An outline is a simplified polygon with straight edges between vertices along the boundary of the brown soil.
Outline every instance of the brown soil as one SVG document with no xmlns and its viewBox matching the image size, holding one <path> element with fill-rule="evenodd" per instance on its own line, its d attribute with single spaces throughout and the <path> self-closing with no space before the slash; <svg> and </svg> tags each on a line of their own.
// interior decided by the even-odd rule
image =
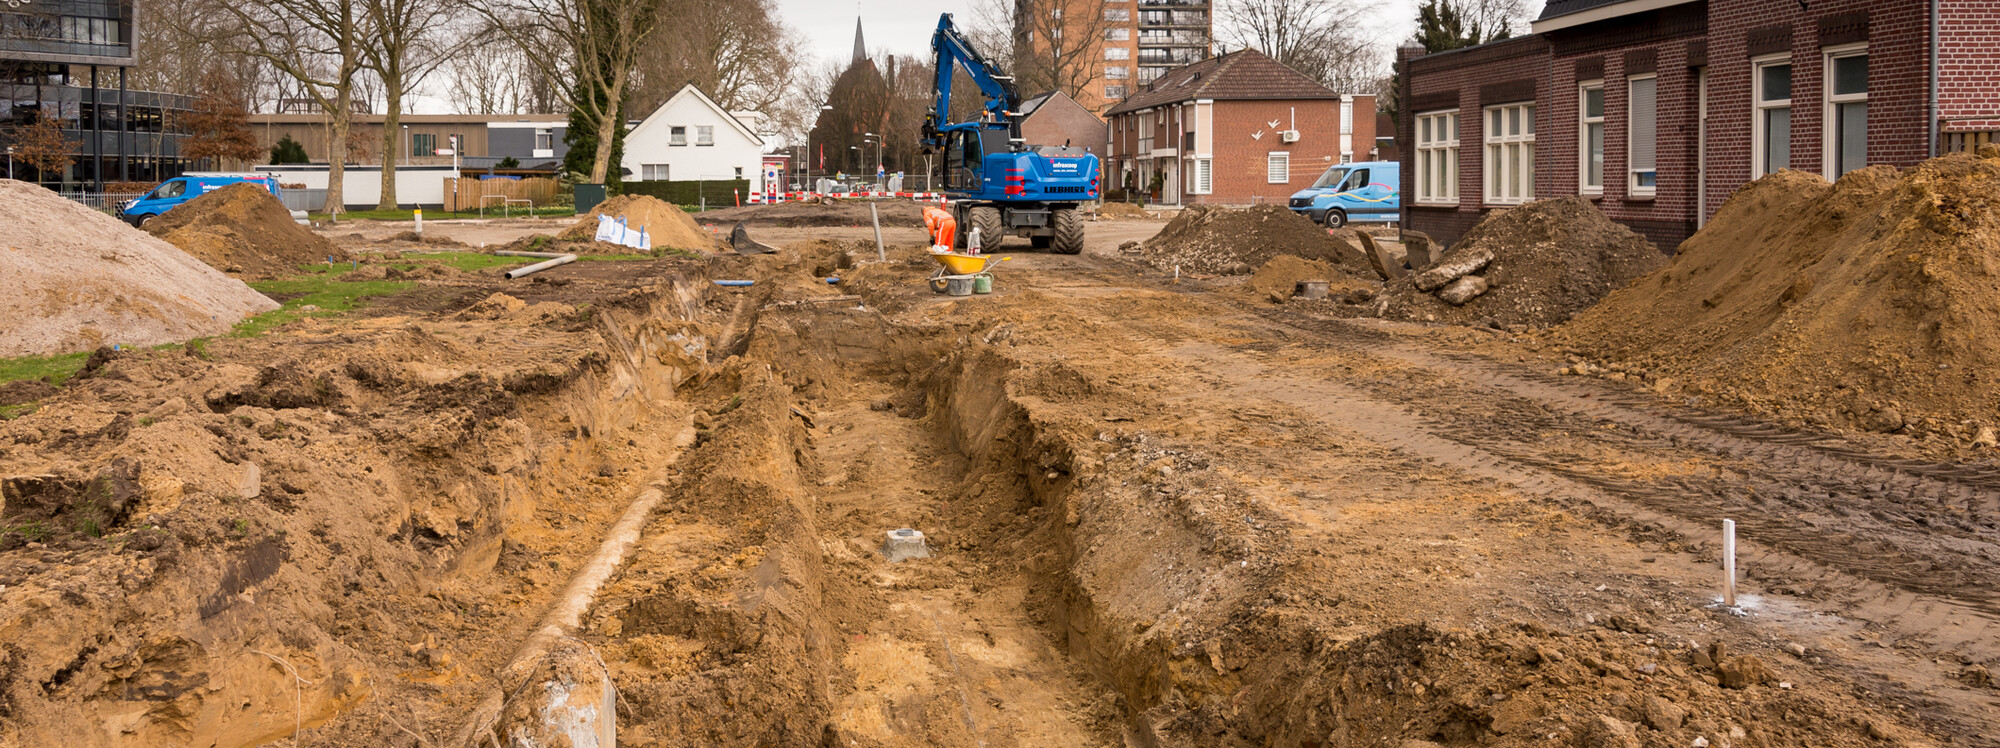
<svg viewBox="0 0 2000 748">
<path fill-rule="evenodd" d="M 278 199 L 259 185 L 245 182 L 230 185 L 203 195 L 148 222 L 146 230 L 216 268 L 240 277 L 256 279 L 295 275 L 303 265 L 348 259 L 348 252 L 296 222 Z"/>
<path fill-rule="evenodd" d="M 1263 264 L 1243 286 L 1252 299 L 1281 304 L 1291 300 L 1297 285 L 1301 281 L 1316 280 L 1329 281 L 1329 297 L 1344 297 L 1364 289 L 1370 296 L 1379 288 L 1379 284 L 1352 274 L 1327 262 L 1305 259 L 1289 255 L 1279 255 Z"/>
<path fill-rule="evenodd" d="M 826 204 L 795 202 L 716 209 L 697 214 L 693 217 L 702 224 L 726 229 L 740 221 L 751 227 L 826 227 L 871 226 L 870 204 L 875 206 L 881 225 L 885 227 L 923 227 L 922 210 L 928 204 L 902 199 L 872 201 L 838 201 Z"/>
<path fill-rule="evenodd" d="M 1328 235 L 1327 230 L 1280 206 L 1255 206 L 1248 208 L 1226 208 L 1196 205 L 1183 209 L 1158 235 L 1143 244 L 1142 259 L 1162 270 L 1172 272 L 1175 267 L 1187 274 L 1247 275 L 1277 255 L 1289 255 L 1325 261 L 1357 273 L 1367 273 L 1368 264 L 1358 248 Z"/>
<path fill-rule="evenodd" d="M 1432 292 L 1418 291 L 1410 277 L 1388 282 L 1379 298 L 1351 304 L 1331 302 L 1320 305 L 1322 311 L 1338 314 L 1457 324 L 1484 323 L 1503 326 L 1549 327 L 1562 322 L 1633 280 L 1665 264 L 1667 258 L 1648 241 L 1604 216 L 1588 199 L 1576 196 L 1531 202 L 1520 207 L 1492 212 L 1463 236 L 1437 264 L 1480 251 L 1491 252 L 1493 261 L 1475 274 L 1490 283 L 1490 290 L 1461 306 L 1450 305 Z M 1411 268 L 1413 274 L 1426 268 Z"/>
<path fill-rule="evenodd" d="M 626 218 L 628 229 L 643 228 L 648 231 L 653 247 L 701 251 L 714 251 L 723 248 L 723 242 L 700 226 L 677 206 L 649 196 L 622 195 L 601 203 L 570 227 L 556 236 L 561 240 L 576 242 L 589 242 L 596 234 L 600 215 Z"/>
<path fill-rule="evenodd" d="M 10 180 L 0 180 L 0 281 L 8 291 L 0 301 L 0 357 L 76 352 L 117 344 L 141 346 L 180 342 L 192 338 L 223 333 L 247 315 L 275 308 L 278 304 L 169 244 L 37 186 Z"/>
<path fill-rule="evenodd" d="M 1738 191 L 1667 266 L 1564 327 L 1561 339 L 1592 359 L 1630 365 L 1729 403 L 1824 427 L 1893 432 L 1967 441 L 1995 423 L 1996 394 L 1991 376 L 2000 362 L 2000 229 L 1990 197 L 2000 186 L 2000 161 L 1962 155 L 1939 158 L 1900 172 L 1885 165 L 1852 172 L 1835 183 L 1790 170 L 1758 180 Z"/>
<path fill-rule="evenodd" d="M 1106 218 L 1121 219 L 1143 219 L 1151 217 L 1143 207 L 1129 203 L 1117 202 L 1106 202 L 1100 206 L 1098 211 L 1099 215 Z"/>
</svg>

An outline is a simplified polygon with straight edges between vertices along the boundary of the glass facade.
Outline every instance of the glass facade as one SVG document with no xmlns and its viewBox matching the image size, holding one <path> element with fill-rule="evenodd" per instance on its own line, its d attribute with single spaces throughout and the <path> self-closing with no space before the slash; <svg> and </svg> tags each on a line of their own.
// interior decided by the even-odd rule
<svg viewBox="0 0 2000 748">
<path fill-rule="evenodd" d="M 0 4 L 0 59 L 102 65 L 130 64 L 133 60 L 133 0 L 22 0 Z"/>
</svg>

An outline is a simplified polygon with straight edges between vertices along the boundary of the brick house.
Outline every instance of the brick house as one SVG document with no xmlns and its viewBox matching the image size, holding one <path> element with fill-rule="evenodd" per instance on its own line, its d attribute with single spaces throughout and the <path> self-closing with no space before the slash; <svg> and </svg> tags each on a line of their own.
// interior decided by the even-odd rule
<svg viewBox="0 0 2000 748">
<path fill-rule="evenodd" d="M 1488 212 L 1534 199 L 1577 194 L 1591 195 L 1606 214 L 1669 251 L 1690 235 L 1740 186 L 1773 170 L 1791 168 L 1833 177 L 1868 164 L 1910 165 L 1939 152 L 1972 148 L 2000 129 L 2000 107 L 1989 103 L 2000 74 L 1991 4 L 1969 0 L 1893 3 L 1847 0 L 1777 3 L 1760 0 L 1550 0 L 1530 35 L 1438 54 L 1399 49 L 1402 110 L 1404 225 L 1450 243 Z"/>
<path fill-rule="evenodd" d="M 1073 146 L 1101 156 L 1107 139 L 1107 128 L 1105 122 L 1068 95 L 1059 90 L 1029 98 L 1019 105 L 1022 138 L 1029 145 Z"/>
<path fill-rule="evenodd" d="M 1374 95 L 1339 94 L 1256 50 L 1244 49 L 1175 69 L 1106 111 L 1111 136 L 1102 165 L 1109 189 L 1148 192 L 1156 177 L 1160 186 L 1152 202 L 1169 205 L 1283 203 L 1292 193 L 1307 186 L 1332 164 L 1370 160 L 1374 151 L 1376 115 Z"/>
</svg>

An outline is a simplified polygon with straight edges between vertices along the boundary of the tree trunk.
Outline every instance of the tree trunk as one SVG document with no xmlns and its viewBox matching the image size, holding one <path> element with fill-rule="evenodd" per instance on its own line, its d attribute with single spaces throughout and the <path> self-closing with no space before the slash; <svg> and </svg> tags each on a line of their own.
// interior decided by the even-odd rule
<svg viewBox="0 0 2000 748">
<path fill-rule="evenodd" d="M 622 98 L 625 75 L 624 71 L 615 71 L 604 101 L 608 111 L 600 112 L 598 123 L 598 136 L 592 169 L 592 183 L 606 184 L 610 168 L 623 168 L 618 164 L 610 164 L 612 152 L 615 147 L 614 138 L 620 123 L 620 102 Z"/>
<path fill-rule="evenodd" d="M 398 198 L 396 190 L 396 166 L 398 150 L 400 145 L 400 125 L 402 90 L 398 75 L 385 75 L 385 113 L 382 154 L 381 189 L 377 210 L 392 211 L 398 208 Z"/>
<path fill-rule="evenodd" d="M 326 203 L 325 210 L 332 217 L 344 211 L 344 164 L 347 154 L 347 139 L 350 131 L 351 105 L 349 86 L 341 86 L 334 89 L 334 105 L 330 109 L 328 157 L 329 162 Z"/>
</svg>

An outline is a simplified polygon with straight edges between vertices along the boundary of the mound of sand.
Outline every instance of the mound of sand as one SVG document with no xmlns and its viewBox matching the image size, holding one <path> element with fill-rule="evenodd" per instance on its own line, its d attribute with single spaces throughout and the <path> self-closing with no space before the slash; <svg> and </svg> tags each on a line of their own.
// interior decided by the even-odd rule
<svg viewBox="0 0 2000 748">
<path fill-rule="evenodd" d="M 9 292 L 0 296 L 0 356 L 42 355 L 86 350 L 109 344 L 153 345 L 224 333 L 248 314 L 277 308 L 277 303 L 168 243 L 32 184 L 0 179 L 0 282 Z"/>
<path fill-rule="evenodd" d="M 652 245 L 657 248 L 672 248 L 703 251 L 715 251 L 722 248 L 722 242 L 706 231 L 678 207 L 650 196 L 621 195 L 600 203 L 587 215 L 557 236 L 559 240 L 570 242 L 588 242 L 596 235 L 600 214 L 624 218 L 629 229 L 644 228 L 649 234 Z"/>
<path fill-rule="evenodd" d="M 1196 205 L 1185 208 L 1142 248 L 1142 258 L 1159 269 L 1172 270 L 1177 265 L 1182 273 L 1246 275 L 1276 256 L 1287 255 L 1325 261 L 1352 272 L 1367 272 L 1367 263 L 1358 248 L 1329 236 L 1325 229 L 1282 207 L 1262 205 L 1245 208 L 1229 208 Z"/>
<path fill-rule="evenodd" d="M 1472 228 L 1443 257 L 1413 271 L 1410 277 L 1388 281 L 1379 300 L 1363 304 L 1363 311 L 1391 318 L 1463 324 L 1486 323 L 1543 327 L 1559 324 L 1616 290 L 1667 262 L 1665 256 L 1644 238 L 1609 219 L 1587 199 L 1573 196 L 1533 202 L 1513 209 L 1493 212 Z M 1462 267 L 1475 265 L 1488 256 L 1482 267 L 1457 277 L 1472 278 L 1458 288 L 1434 285 L 1443 275 L 1423 273 L 1456 264 Z M 1481 284 L 1486 289 L 1462 304 L 1452 304 L 1445 298 L 1475 290 Z"/>
<path fill-rule="evenodd" d="M 204 194 L 157 217 L 146 225 L 146 230 L 212 266 L 238 276 L 258 279 L 297 274 L 301 265 L 327 261 L 330 256 L 336 261 L 348 259 L 348 253 L 294 220 L 283 204 L 264 187 L 247 182 L 235 184 Z"/>
<path fill-rule="evenodd" d="M 1884 165 L 1851 172 L 1832 185 L 1812 174 L 1783 170 L 1740 189 L 1665 268 L 1616 293 L 1560 330 L 1560 338 L 1584 353 L 1647 371 L 1754 410 L 1775 412 L 1822 425 L 1881 431 L 1964 431 L 1964 419 L 1991 425 L 2000 396 L 1992 381 L 2000 364 L 2000 219 L 1993 196 L 2000 193 L 2000 161 L 1960 154 L 1935 159 L 1901 172 Z"/>
<path fill-rule="evenodd" d="M 750 227 L 842 227 L 871 225 L 870 200 L 835 201 L 827 204 L 791 202 L 710 210 L 698 214 L 698 220 L 705 224 L 727 227 L 741 221 Z M 904 199 L 886 199 L 873 202 L 883 227 L 923 227 L 922 210 L 928 204 Z"/>
<path fill-rule="evenodd" d="M 1116 202 L 1106 202 L 1101 205 L 1098 211 L 1101 217 L 1119 219 L 1144 219 L 1150 216 L 1144 208 L 1130 203 Z"/>
</svg>

